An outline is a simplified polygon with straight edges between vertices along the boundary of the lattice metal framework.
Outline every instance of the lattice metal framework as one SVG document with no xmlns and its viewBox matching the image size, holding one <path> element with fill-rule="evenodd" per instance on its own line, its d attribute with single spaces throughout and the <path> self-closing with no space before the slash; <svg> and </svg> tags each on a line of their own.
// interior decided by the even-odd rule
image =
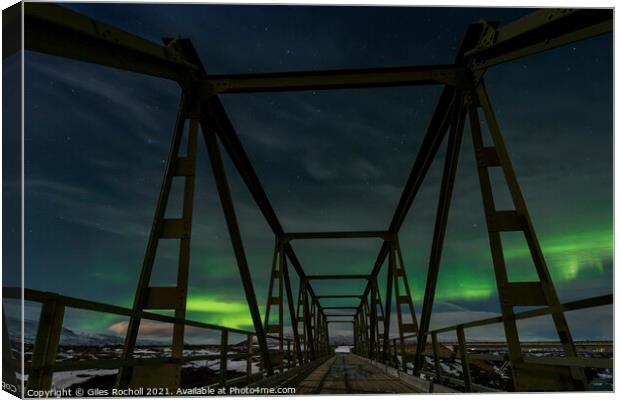
<svg viewBox="0 0 620 400">
<path fill-rule="evenodd" d="M 525 366 L 513 307 L 537 305 L 552 308 L 553 322 L 567 357 L 576 357 L 575 347 L 554 287 L 483 80 L 484 71 L 494 65 L 612 31 L 612 10 L 576 9 L 548 9 L 536 11 L 500 29 L 497 23 L 482 21 L 469 25 L 453 64 L 352 70 L 235 75 L 208 75 L 189 39 L 165 39 L 161 46 L 54 4 L 26 3 L 25 8 L 25 49 L 145 74 L 175 81 L 182 87 L 182 98 L 138 285 L 123 354 L 124 360 L 133 360 L 141 313 L 153 309 L 174 310 L 175 318 L 171 359 L 163 365 L 131 364 L 120 369 L 117 387 L 144 386 L 156 379 L 159 387 L 178 388 L 182 355 L 188 279 L 197 138 L 201 127 L 262 357 L 262 364 L 268 374 L 283 365 L 284 299 L 286 295 L 294 340 L 295 363 L 304 364 L 330 353 L 328 325 L 338 321 L 324 311 L 341 307 L 322 307 L 321 298 L 357 298 L 360 302 L 346 320 L 353 324 L 356 352 L 386 362 L 396 357 L 397 341 L 390 338 L 390 319 L 395 298 L 400 346 L 404 346 L 405 334 L 414 334 L 418 343 L 413 361 L 414 374 L 422 369 L 445 233 L 464 127 L 467 119 L 471 128 L 488 233 L 515 390 L 583 389 L 586 382 L 582 367 L 561 365 Z M 239 93 L 397 86 L 444 85 L 442 92 L 389 227 L 386 231 L 285 233 L 217 95 L 224 93 Z M 416 317 L 398 237 L 398 233 L 431 164 L 446 135 L 448 140 L 421 316 Z M 227 152 L 273 232 L 275 243 L 266 312 L 262 321 L 220 151 L 220 143 Z M 295 240 L 334 239 L 341 238 L 377 238 L 384 241 L 374 266 L 368 275 L 306 275 L 290 243 Z M 520 232 L 525 236 L 539 279 L 531 282 L 511 282 L 507 276 L 501 239 L 502 232 Z M 149 282 L 157 247 L 160 240 L 179 240 L 177 283 L 175 287 L 152 287 Z M 310 281 L 319 279 L 365 279 L 368 283 L 363 293 L 316 295 Z M 515 208 L 499 211 L 494 203 L 489 171 L 494 168 L 502 172 Z M 184 180 L 182 217 L 176 220 L 164 216 L 174 179 Z M 387 259 L 388 275 L 385 300 L 380 299 L 377 277 Z M 491 145 L 483 144 L 480 126 L 480 109 L 490 130 Z M 279 356 L 270 355 L 265 333 L 277 334 Z M 294 299 L 288 269 L 291 265 L 300 281 L 297 303 Z M 462 355 L 466 360 L 463 326 L 456 330 Z M 186 154 L 178 153 L 183 135 L 189 135 Z M 437 360 L 436 332 L 432 333 L 433 354 Z M 36 367 L 31 378 L 33 387 L 39 386 Z M 59 324 L 45 320 L 41 329 Z M 227 335 L 222 335 L 222 346 L 227 346 Z M 407 358 L 400 361 L 406 369 Z"/>
</svg>

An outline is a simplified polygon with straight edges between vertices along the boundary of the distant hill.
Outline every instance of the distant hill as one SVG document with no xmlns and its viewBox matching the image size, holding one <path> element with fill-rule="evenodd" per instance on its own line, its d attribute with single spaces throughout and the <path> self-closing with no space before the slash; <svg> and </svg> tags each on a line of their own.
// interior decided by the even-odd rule
<svg viewBox="0 0 620 400">
<path fill-rule="evenodd" d="M 67 346 L 107 346 L 122 345 L 124 342 L 124 337 L 109 333 L 98 333 L 86 332 L 65 328 L 63 327 L 61 332 L 60 345 Z M 33 320 L 24 320 L 24 343 L 34 343 L 36 336 L 38 322 Z M 19 319 L 7 317 L 7 324 L 10 338 L 16 341 L 20 341 L 21 332 L 20 321 Z M 139 339 L 137 345 L 165 345 L 164 341 L 160 341 L 149 339 Z"/>
<path fill-rule="evenodd" d="M 267 338 L 267 346 L 270 348 L 274 348 L 279 346 L 279 342 L 277 339 L 271 338 Z M 247 340 L 243 340 L 239 342 L 231 346 L 240 347 L 246 347 L 247 345 Z M 253 346 L 258 346 L 258 341 L 256 337 L 257 336 L 253 336 L 252 342 Z M 286 350 L 286 339 L 284 342 L 284 347 Z M 291 347 L 293 344 L 293 342 L 291 342 Z"/>
</svg>

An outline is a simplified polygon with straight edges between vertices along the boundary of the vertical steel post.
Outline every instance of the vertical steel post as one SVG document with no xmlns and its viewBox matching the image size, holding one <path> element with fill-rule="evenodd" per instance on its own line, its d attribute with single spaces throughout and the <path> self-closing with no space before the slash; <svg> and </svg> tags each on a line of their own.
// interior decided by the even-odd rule
<svg viewBox="0 0 620 400">
<path fill-rule="evenodd" d="M 272 357 L 272 364 L 279 367 L 280 371 L 283 372 L 284 364 L 284 341 L 283 300 L 283 269 L 285 266 L 284 252 L 282 250 L 282 246 L 278 238 L 276 237 L 273 255 L 272 267 L 269 281 L 266 305 L 265 314 L 264 327 L 266 334 L 277 335 L 278 345 L 278 350 L 276 355 Z M 272 307 L 277 305 L 277 310 L 276 323 L 271 322 L 272 318 Z M 274 289 L 276 289 L 276 294 L 274 297 Z M 277 287 L 273 286 L 277 283 Z"/>
<path fill-rule="evenodd" d="M 476 88 L 475 96 L 469 111 L 471 129 L 488 233 L 504 328 L 515 389 L 519 391 L 549 388 L 552 382 L 555 390 L 584 390 L 588 381 L 581 367 L 546 366 L 524 366 L 513 307 L 518 306 L 541 306 L 558 307 L 560 303 L 532 222 L 497 121 L 489 100 L 483 81 L 481 79 Z M 530 282 L 509 282 L 502 246 L 501 232 L 520 231 L 525 237 L 539 280 Z M 514 205 L 514 210 L 498 211 L 495 207 L 489 172 L 490 167 L 501 168 Z M 577 356 L 572 336 L 563 312 L 557 311 L 551 315 L 567 358 Z M 484 147 L 477 108 L 478 104 L 483 109 L 486 119 L 493 145 Z M 542 385 L 538 383 L 541 372 L 547 376 L 547 382 Z"/>
<path fill-rule="evenodd" d="M 400 338 L 401 352 L 404 356 L 405 350 L 404 346 L 405 342 L 404 337 L 406 333 L 418 334 L 418 326 L 410 288 L 400 245 L 398 238 L 396 236 L 395 241 L 395 248 L 397 256 L 396 268 L 394 272 L 394 290 L 396 303 L 398 326 L 398 333 Z M 404 322 L 402 308 L 403 304 L 407 307 L 410 320 L 410 323 Z M 403 284 L 404 293 L 401 294 L 399 279 L 401 279 Z"/>
<path fill-rule="evenodd" d="M 314 317 L 315 325 L 315 336 L 317 355 L 320 356 L 323 354 L 323 333 L 321 319 L 321 315 L 317 306 L 316 308 L 316 303 L 313 303 L 314 311 L 315 319 Z"/>
<path fill-rule="evenodd" d="M 178 322 L 185 320 L 188 283 L 192 214 L 195 178 L 196 148 L 199 112 L 197 102 L 191 93 L 184 91 L 182 97 L 175 127 L 172 138 L 161 187 L 135 296 L 133 306 L 133 313 L 129 321 L 122 356 L 122 360 L 129 360 L 133 355 L 138 335 L 141 318 L 140 313 L 146 309 L 173 309 Z M 149 286 L 158 245 L 161 239 L 179 239 L 179 251 L 176 287 L 153 287 Z M 160 386 L 174 390 L 180 385 L 180 360 L 182 356 L 184 331 L 185 327 L 183 321 L 173 324 L 171 363 L 162 368 L 167 368 L 167 381 L 160 381 Z M 133 382 L 140 386 L 149 383 L 152 375 L 146 371 L 150 366 L 127 367 L 120 367 L 115 387 L 126 388 Z M 174 177 L 181 177 L 185 179 L 181 219 L 166 219 L 165 214 Z M 185 123 L 189 119 L 189 133 L 187 145 L 187 152 L 184 156 L 179 154 Z M 137 369 L 141 372 L 138 378 L 135 377 Z"/>
<path fill-rule="evenodd" d="M 220 153 L 218 140 L 212 126 L 209 121 L 203 109 L 201 123 L 204 138 L 206 143 L 217 188 L 227 224 L 237 263 L 243 285 L 247 303 L 249 307 L 253 322 L 255 333 L 257 337 L 263 360 L 264 365 L 268 375 L 273 375 L 273 369 L 269 354 L 266 338 L 265 331 L 262 324 L 258 305 L 247 260 L 245 253 L 232 199 Z"/>
<path fill-rule="evenodd" d="M 319 353 L 318 345 L 317 344 L 319 337 L 317 322 L 317 314 L 316 303 L 314 297 L 310 296 L 311 297 L 310 306 L 310 327 L 312 334 L 312 338 L 311 347 L 313 350 L 315 357 L 318 357 Z"/>
<path fill-rule="evenodd" d="M 284 259 L 282 270 L 283 274 L 286 294 L 289 311 L 294 342 L 294 349 L 299 365 L 303 365 L 303 354 L 302 354 L 300 341 L 298 329 L 297 318 L 295 311 L 295 306 L 291 286 L 290 277 L 288 271 L 288 264 L 286 261 L 286 254 L 282 251 L 282 256 Z"/>
<path fill-rule="evenodd" d="M 442 383 L 442 377 L 441 360 L 439 354 L 439 350 L 437 334 L 434 332 L 431 333 L 433 352 L 434 362 L 435 366 L 436 382 L 440 384 Z"/>
<path fill-rule="evenodd" d="M 65 307 L 59 299 L 54 295 L 44 301 L 42 306 L 33 350 L 31 371 L 30 371 L 27 383 L 27 390 L 50 390 L 52 382 L 53 373 L 52 369 L 56 361 L 57 354 L 64 316 Z"/>
<path fill-rule="evenodd" d="M 372 359 L 371 355 L 372 341 L 372 330 L 370 322 L 370 311 L 367 297 L 364 297 L 362 300 L 363 322 L 364 326 L 365 350 L 365 357 Z M 371 291 L 372 294 L 372 288 Z"/>
<path fill-rule="evenodd" d="M 457 328 L 457 336 L 458 340 L 460 357 L 462 366 L 463 376 L 464 383 L 466 392 L 472 392 L 472 381 L 466 345 L 466 341 L 463 326 L 459 325 Z"/>
<path fill-rule="evenodd" d="M 457 93 L 453 113 L 450 133 L 444 167 L 434 231 L 424 296 L 424 300 L 417 341 L 414 366 L 414 374 L 418 375 L 424 361 L 423 354 L 426 343 L 426 338 L 429 328 L 436 287 L 448 218 L 452 194 L 458 163 L 463 131 L 463 127 L 465 114 L 463 110 L 463 97 L 461 93 Z"/>
<path fill-rule="evenodd" d="M 220 357 L 220 379 L 219 379 L 221 387 L 225 387 L 227 379 L 227 371 L 228 349 L 228 330 L 224 329 L 221 332 Z"/>
<path fill-rule="evenodd" d="M 279 274 L 280 278 L 278 282 L 278 286 L 279 306 L 278 310 L 279 328 L 279 343 L 278 347 L 280 355 L 279 357 L 280 363 L 280 373 L 284 372 L 284 317 L 283 310 L 284 312 L 283 304 L 284 300 L 283 281 L 283 270 L 286 268 L 285 253 L 281 250 L 279 260 Z"/>
<path fill-rule="evenodd" d="M 197 146 L 198 118 L 198 114 L 199 110 L 194 109 L 198 106 L 194 105 L 189 109 L 189 132 L 187 146 L 187 153 L 185 159 L 190 166 L 191 171 L 185 171 L 181 172 L 179 165 L 181 159 L 177 158 L 177 174 L 181 173 L 185 174 L 184 191 L 182 210 L 182 220 L 188 225 L 191 225 L 193 214 L 193 207 L 195 180 L 195 170 Z M 186 317 L 186 301 L 188 294 L 191 233 L 191 228 L 188 226 L 186 233 L 180 238 L 179 251 L 179 258 L 177 272 L 177 277 L 176 294 L 179 298 L 183 299 L 182 304 L 175 308 L 175 318 L 180 321 L 184 321 Z M 180 382 L 180 376 L 181 372 L 180 361 L 183 355 L 184 336 L 185 326 L 184 322 L 180 322 L 173 325 L 173 334 L 172 357 L 174 359 L 179 360 L 179 367 L 177 371 L 177 382 Z"/>
<path fill-rule="evenodd" d="M 286 358 L 288 365 L 288 369 L 290 369 L 295 365 L 293 364 L 295 361 L 291 355 L 291 339 L 286 339 Z"/>
<path fill-rule="evenodd" d="M 247 341 L 246 368 L 246 376 L 247 382 L 249 382 L 251 378 L 252 373 L 253 355 L 253 335 L 248 333 L 247 337 Z"/>
<path fill-rule="evenodd" d="M 354 353 L 357 354 L 358 354 L 358 337 L 357 322 L 359 313 L 356 313 L 353 323 L 353 345 Z"/>
<path fill-rule="evenodd" d="M 358 330 L 358 336 L 359 348 L 358 355 L 367 357 L 366 350 L 366 345 L 365 336 L 367 333 L 363 319 L 365 319 L 365 314 L 363 308 L 358 310 L 358 322 L 357 326 Z"/>
<path fill-rule="evenodd" d="M 377 308 L 376 299 L 376 281 L 373 277 L 371 289 L 370 314 L 370 350 L 369 359 L 376 359 L 376 345 L 377 339 L 376 335 L 377 321 L 377 313 L 376 306 Z"/>
<path fill-rule="evenodd" d="M 392 289 L 394 273 L 395 273 L 396 263 L 395 246 L 393 240 L 389 244 L 389 253 L 386 289 L 384 320 L 383 345 L 382 354 L 383 363 L 387 363 L 389 359 L 390 341 L 389 335 L 390 331 L 390 323 L 392 299 Z"/>
<path fill-rule="evenodd" d="M 310 307 L 308 303 L 307 280 L 304 278 L 301 283 L 302 293 L 303 310 L 304 316 L 305 340 L 306 354 L 309 354 L 309 358 L 312 360 L 316 359 L 314 344 L 314 337 L 312 329 L 311 314 Z"/>
<path fill-rule="evenodd" d="M 384 334 L 380 332 L 382 331 L 380 322 L 385 320 L 383 319 L 385 318 L 384 313 L 383 302 L 381 297 L 381 293 L 378 286 L 378 283 L 375 279 L 375 293 L 377 296 L 376 303 L 378 306 L 376 321 L 376 327 L 375 329 L 377 337 L 376 344 L 376 359 L 379 361 L 382 355 L 383 347 L 383 340 Z"/>
<path fill-rule="evenodd" d="M 302 364 L 306 363 L 308 359 L 307 337 L 305 323 L 305 314 L 304 301 L 302 293 L 304 287 L 302 278 L 299 283 L 297 300 L 296 315 L 295 323 L 299 332 L 300 346 L 303 345 L 302 356 L 303 360 Z M 299 324 L 304 324 L 300 331 Z"/>
<path fill-rule="evenodd" d="M 392 358 L 392 365 L 396 368 L 398 368 L 398 363 L 399 365 L 398 358 L 398 354 L 397 343 L 396 345 L 397 339 L 395 338 L 393 339 L 392 340 L 392 355 L 391 360 Z"/>
</svg>

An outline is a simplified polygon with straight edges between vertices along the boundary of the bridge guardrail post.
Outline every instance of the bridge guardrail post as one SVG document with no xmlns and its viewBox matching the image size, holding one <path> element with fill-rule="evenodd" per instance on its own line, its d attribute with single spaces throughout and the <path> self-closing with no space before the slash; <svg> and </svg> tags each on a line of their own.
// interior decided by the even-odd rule
<svg viewBox="0 0 620 400">
<path fill-rule="evenodd" d="M 439 384 L 443 383 L 442 382 L 442 376 L 441 363 L 439 355 L 439 349 L 437 335 L 435 332 L 431 332 L 433 350 L 436 378 L 436 382 Z"/>
<path fill-rule="evenodd" d="M 43 302 L 33 350 L 32 365 L 27 384 L 27 389 L 38 390 L 49 390 L 51 386 L 53 374 L 53 365 L 55 365 L 64 316 L 65 306 L 59 299 L 57 295 L 52 295 Z"/>
<path fill-rule="evenodd" d="M 460 355 L 463 373 L 463 378 L 465 386 L 465 392 L 472 392 L 472 382 L 467 351 L 466 346 L 466 342 L 463 325 L 459 325 L 457 328 L 457 335 Z"/>
<path fill-rule="evenodd" d="M 398 369 L 398 351 L 396 341 L 398 340 L 395 338 L 393 339 L 392 340 L 392 350 L 393 348 L 392 355 L 392 363 L 394 367 L 394 368 Z"/>
<path fill-rule="evenodd" d="M 228 347 L 228 330 L 225 329 L 221 331 L 220 359 L 220 383 L 219 383 L 221 387 L 225 387 L 227 379 L 227 369 Z"/>
<path fill-rule="evenodd" d="M 246 382 L 249 383 L 252 374 L 253 354 L 253 337 L 252 333 L 247 335 L 246 366 Z"/>
</svg>

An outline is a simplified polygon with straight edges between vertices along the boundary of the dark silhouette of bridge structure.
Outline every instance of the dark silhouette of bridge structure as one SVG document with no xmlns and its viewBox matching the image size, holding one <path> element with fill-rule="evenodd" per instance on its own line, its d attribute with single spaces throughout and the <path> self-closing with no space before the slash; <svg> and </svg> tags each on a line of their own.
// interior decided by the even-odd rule
<svg viewBox="0 0 620 400">
<path fill-rule="evenodd" d="M 23 299 L 43 304 L 31 361 L 24 365 L 29 389 L 48 389 L 54 372 L 92 368 L 118 369 L 117 388 L 158 386 L 174 390 L 180 386 L 182 364 L 189 359 L 183 354 L 186 327 L 221 331 L 219 386 L 262 384 L 274 386 L 298 383 L 334 356 L 329 340 L 329 324 L 345 322 L 353 326 L 353 354 L 399 379 L 412 379 L 423 391 L 427 382 L 468 392 L 491 390 L 473 381 L 469 363 L 476 359 L 508 362 L 514 391 L 587 390 L 589 385 L 583 368 L 612 368 L 612 360 L 579 357 L 564 312 L 612 304 L 612 294 L 562 304 L 557 295 L 484 82 L 484 72 L 493 66 L 612 31 L 613 10 L 587 9 L 541 9 L 505 26 L 483 20 L 469 25 L 452 64 L 386 68 L 231 75 L 209 75 L 188 38 L 167 38 L 159 45 L 55 4 L 28 3 L 24 5 L 25 49 L 176 81 L 183 92 L 132 309 L 26 289 Z M 220 100 L 219 94 L 406 86 L 435 85 L 444 86 L 420 147 L 388 229 L 375 231 L 285 232 Z M 430 321 L 463 132 L 467 122 L 470 126 L 501 313 L 497 317 L 431 330 Z M 197 151 L 200 133 L 204 140 L 253 325 L 252 332 L 186 320 L 189 256 Z M 439 149 L 447 140 L 421 316 L 416 316 L 398 233 Z M 224 148 L 271 229 L 275 240 L 265 315 L 260 312 L 220 150 Z M 65 308 L 91 310 L 130 317 L 122 355 L 114 360 L 56 361 Z M 294 242 L 321 239 L 377 238 L 383 243 L 371 270 L 365 275 L 313 275 L 305 271 L 294 250 Z M 523 353 L 516 321 L 546 315 L 551 317 L 564 357 L 529 357 Z M 519 231 L 525 239 L 537 273 L 537 279 L 523 283 L 509 280 L 500 234 Z M 144 359 L 135 353 L 140 324 L 145 319 L 173 324 L 171 357 Z M 156 250 L 161 240 L 178 240 L 177 285 L 161 288 L 150 284 Z M 465 329 L 500 323 L 504 327 L 506 354 L 470 354 Z M 233 379 L 227 377 L 229 334 L 247 335 L 247 374 Z M 312 287 L 317 280 L 365 280 L 365 290 L 352 294 L 321 294 Z M 515 208 L 502 211 L 495 206 L 490 170 L 501 171 Z M 181 218 L 166 218 L 165 213 L 175 180 L 183 181 Z M 440 366 L 444 357 L 460 359 L 462 368 L 461 378 L 447 377 Z M 458 345 L 447 355 L 438 338 L 439 333 L 455 332 Z M 354 307 L 324 306 L 323 298 L 350 298 L 358 302 Z M 385 298 L 381 298 L 377 276 L 387 267 Z M 22 290 L 5 288 L 5 298 L 21 298 Z M 261 367 L 258 373 L 251 371 L 252 356 L 260 355 Z M 300 283 L 298 294 L 292 291 L 290 273 L 295 273 Z M 16 381 L 14 372 L 5 366 L 5 381 Z M 331 315 L 330 310 L 349 310 L 350 314 Z M 284 326 L 284 314 L 288 313 L 292 325 Z M 153 310 L 169 310 L 173 315 L 159 314 Z M 481 127 L 481 118 L 487 124 L 488 136 Z M 181 142 L 187 141 L 187 149 L 181 152 Z M 518 313 L 516 307 L 531 307 Z"/>
</svg>

